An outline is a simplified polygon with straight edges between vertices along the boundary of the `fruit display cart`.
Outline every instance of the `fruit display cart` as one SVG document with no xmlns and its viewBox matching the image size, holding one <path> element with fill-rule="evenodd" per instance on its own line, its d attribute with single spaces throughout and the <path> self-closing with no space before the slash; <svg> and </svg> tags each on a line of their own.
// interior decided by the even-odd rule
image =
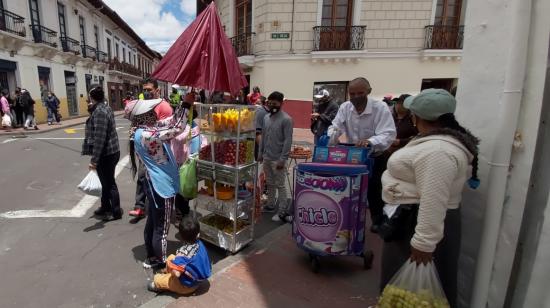
<svg viewBox="0 0 550 308">
<path fill-rule="evenodd" d="M 200 216 L 199 221 L 201 228 L 201 238 L 232 253 L 238 251 L 253 240 L 254 232 L 254 224 L 261 211 L 255 208 L 260 205 L 258 201 L 257 180 L 258 166 L 254 159 L 255 135 L 255 106 L 250 106 L 211 104 L 196 105 L 202 134 L 208 139 L 208 145 L 201 149 L 197 161 L 197 174 L 200 190 L 194 206 L 195 214 Z"/>
</svg>

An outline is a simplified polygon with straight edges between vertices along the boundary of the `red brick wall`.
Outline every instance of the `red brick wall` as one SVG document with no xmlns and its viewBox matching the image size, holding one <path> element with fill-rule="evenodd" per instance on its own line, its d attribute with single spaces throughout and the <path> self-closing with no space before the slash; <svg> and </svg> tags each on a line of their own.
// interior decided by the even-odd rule
<svg viewBox="0 0 550 308">
<path fill-rule="evenodd" d="M 294 128 L 310 128 L 311 121 L 312 105 L 312 101 L 290 100 L 286 100 L 283 106 L 283 110 L 289 114 L 293 118 L 294 124 Z"/>
</svg>

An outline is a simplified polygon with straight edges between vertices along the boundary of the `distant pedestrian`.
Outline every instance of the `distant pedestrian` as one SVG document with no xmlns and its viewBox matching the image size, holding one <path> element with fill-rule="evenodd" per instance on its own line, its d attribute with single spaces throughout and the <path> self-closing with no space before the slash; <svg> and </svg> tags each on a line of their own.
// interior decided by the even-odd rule
<svg viewBox="0 0 550 308">
<path fill-rule="evenodd" d="M 179 233 L 183 245 L 177 250 L 176 255 L 172 255 L 168 256 L 165 269 L 160 273 L 154 275 L 153 281 L 147 284 L 148 290 L 154 292 L 170 291 L 182 295 L 187 295 L 192 293 L 204 282 L 211 276 L 211 265 L 207 250 L 201 240 L 199 240 L 200 226 L 197 220 L 190 215 L 184 217 L 179 226 Z"/>
<path fill-rule="evenodd" d="M 24 125 L 24 129 L 27 130 L 33 128 L 36 130 L 40 129 L 37 126 L 35 118 L 35 109 L 34 111 L 35 102 L 34 100 L 26 89 L 22 89 L 21 92 L 21 96 L 20 98 L 23 109 L 26 116 L 25 122 Z"/>
<path fill-rule="evenodd" d="M 277 195 L 279 207 L 277 213 L 272 218 L 273 221 L 291 222 L 292 217 L 289 212 L 289 208 L 287 193 L 285 183 L 285 177 L 287 173 L 287 163 L 291 149 L 293 134 L 293 122 L 291 117 L 285 112 L 281 110 L 285 96 L 282 93 L 275 91 L 268 96 L 268 101 L 269 113 L 264 118 L 264 123 L 258 161 L 263 163 L 263 168 L 265 173 L 268 195 L 268 202 L 264 207 L 264 212 L 275 212 L 276 208 L 276 193 Z"/>
<path fill-rule="evenodd" d="M 317 145 L 320 137 L 327 134 L 328 129 L 332 124 L 332 122 L 336 116 L 339 108 L 339 105 L 331 98 L 330 93 L 324 89 L 318 94 L 314 96 L 318 101 L 313 113 L 311 115 L 311 130 L 314 135 L 314 144 Z"/>
<path fill-rule="evenodd" d="M 82 155 L 87 155 L 91 156 L 89 169 L 97 171 L 102 187 L 101 204 L 100 208 L 94 211 L 94 214 L 101 217 L 105 221 L 121 219 L 123 212 L 120 206 L 120 199 L 118 189 L 115 178 L 115 168 L 120 158 L 119 142 L 116 130 L 116 125 L 113 111 L 106 103 L 104 89 L 99 85 L 92 85 L 88 97 L 88 111 L 90 115 L 86 122 L 85 131 L 85 137 L 82 149 Z"/>
<path fill-rule="evenodd" d="M 258 104 L 260 103 L 259 101 L 262 96 L 262 94 L 259 87 L 258 86 L 254 86 L 256 87 L 253 87 L 253 92 L 248 95 L 247 98 L 248 103 L 252 105 Z"/>
<path fill-rule="evenodd" d="M 1 107 L 2 117 L 3 119 L 5 115 L 5 117 L 9 119 L 9 123 L 5 125 L 4 119 L 2 121 L 2 126 L 6 128 L 7 130 L 11 130 L 12 126 L 13 118 L 9 104 L 8 97 L 9 99 L 9 92 L 7 89 L 3 89 L 0 94 L 0 103 Z"/>
<path fill-rule="evenodd" d="M 129 102 L 133 100 L 133 96 L 132 92 L 127 92 L 126 96 L 123 101 L 123 106 L 126 107 L 126 106 Z"/>
<path fill-rule="evenodd" d="M 24 109 L 21 102 L 21 88 L 17 87 L 14 94 L 14 101 L 15 121 L 16 127 L 21 127 L 24 125 L 26 117 L 24 113 Z"/>
<path fill-rule="evenodd" d="M 47 119 L 48 125 L 52 125 L 55 120 L 56 123 L 60 123 L 59 111 L 58 111 L 60 103 L 59 100 L 53 92 L 49 92 L 46 101 L 46 106 L 48 114 L 48 118 Z"/>
</svg>

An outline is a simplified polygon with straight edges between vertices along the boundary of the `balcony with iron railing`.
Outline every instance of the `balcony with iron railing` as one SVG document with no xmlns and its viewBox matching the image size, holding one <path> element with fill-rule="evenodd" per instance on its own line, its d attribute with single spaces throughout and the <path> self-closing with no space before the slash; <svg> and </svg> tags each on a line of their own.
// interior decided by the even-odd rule
<svg viewBox="0 0 550 308">
<path fill-rule="evenodd" d="M 359 50 L 363 50 L 365 43 L 365 34 L 366 26 L 317 26 L 313 27 L 314 35 L 313 51 L 336 51 Z"/>
<path fill-rule="evenodd" d="M 425 26 L 426 35 L 425 33 L 425 40 L 424 49 L 462 49 L 463 44 L 464 32 L 464 26 L 433 25 Z"/>
<path fill-rule="evenodd" d="M 107 53 L 103 52 L 104 51 L 97 50 L 96 53 L 96 60 L 99 62 L 108 63 L 109 61 Z"/>
<path fill-rule="evenodd" d="M 34 41 L 36 43 L 41 43 L 50 46 L 54 48 L 57 48 L 57 32 L 54 31 L 48 28 L 41 25 L 35 24 L 31 25 L 30 24 L 31 31 L 33 35 Z"/>
<path fill-rule="evenodd" d="M 249 55 L 253 55 L 253 36 L 256 34 L 252 32 L 248 33 L 244 33 L 230 38 L 230 40 L 234 48 L 237 57 L 245 56 Z"/>
<path fill-rule="evenodd" d="M 25 18 L 9 11 L 4 9 L 0 9 L 0 30 L 23 37 L 27 36 L 26 35 L 25 26 Z"/>
<path fill-rule="evenodd" d="M 81 48 L 80 50 L 80 45 L 79 41 L 76 40 L 66 36 L 65 36 L 60 37 L 60 38 L 62 50 L 65 52 L 70 52 L 75 54 L 76 55 L 80 54 Z"/>
<path fill-rule="evenodd" d="M 116 58 L 108 62 L 109 64 L 109 70 L 111 71 L 115 71 L 120 72 L 138 77 L 140 77 L 144 74 L 141 70 L 130 64 L 125 62 L 119 62 Z"/>
<path fill-rule="evenodd" d="M 85 58 L 96 59 L 96 49 L 88 45 L 81 45 L 82 55 Z"/>
</svg>

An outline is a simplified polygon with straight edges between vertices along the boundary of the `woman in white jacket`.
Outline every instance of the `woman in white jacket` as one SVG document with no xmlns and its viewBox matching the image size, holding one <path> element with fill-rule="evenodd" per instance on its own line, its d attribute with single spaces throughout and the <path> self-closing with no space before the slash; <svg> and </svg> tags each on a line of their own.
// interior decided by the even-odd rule
<svg viewBox="0 0 550 308">
<path fill-rule="evenodd" d="M 403 148 L 392 155 L 388 162 L 388 167 L 382 178 L 383 188 L 383 200 L 394 207 L 398 204 L 397 216 L 387 219 L 381 230 L 381 236 L 385 239 L 382 262 L 381 287 L 382 290 L 392 277 L 409 258 L 415 262 L 427 264 L 433 260 L 439 273 L 443 288 L 451 306 L 456 307 L 457 271 L 461 229 L 459 208 L 463 187 L 467 180 L 472 165 L 472 176 L 469 182 L 472 187 L 477 187 L 477 148 L 479 140 L 457 122 L 454 116 L 457 101 L 449 92 L 439 89 L 427 89 L 415 97 L 409 97 L 405 102 L 405 107 L 411 110 L 419 135 Z"/>
</svg>

